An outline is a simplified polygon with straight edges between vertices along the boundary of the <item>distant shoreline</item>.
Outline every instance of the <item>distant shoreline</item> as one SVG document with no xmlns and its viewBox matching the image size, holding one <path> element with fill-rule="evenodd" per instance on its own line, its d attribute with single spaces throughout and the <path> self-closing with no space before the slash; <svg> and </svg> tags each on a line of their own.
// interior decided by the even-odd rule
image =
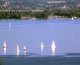
<svg viewBox="0 0 80 65">
<path fill-rule="evenodd" d="M 34 20 L 45 19 L 73 19 L 71 20 L 75 19 L 80 18 L 80 11 L 78 10 L 57 10 L 55 11 L 34 11 L 36 12 L 30 11 L 25 11 L 21 12 L 17 11 L 4 11 L 6 12 L 2 11 L 0 13 L 0 19 L 17 19 L 21 20 L 26 19 Z"/>
<path fill-rule="evenodd" d="M 76 19 L 80 19 L 80 18 L 72 18 L 74 19 L 70 18 L 54 18 L 42 19 L 35 19 L 37 18 L 33 19 L 35 18 L 27 19 L 28 18 L 20 19 L 5 19 L 7 18 L 3 19 L 5 18 L 1 19 L 0 20 L 44 20 L 55 19 L 70 19 L 75 20 Z"/>
</svg>

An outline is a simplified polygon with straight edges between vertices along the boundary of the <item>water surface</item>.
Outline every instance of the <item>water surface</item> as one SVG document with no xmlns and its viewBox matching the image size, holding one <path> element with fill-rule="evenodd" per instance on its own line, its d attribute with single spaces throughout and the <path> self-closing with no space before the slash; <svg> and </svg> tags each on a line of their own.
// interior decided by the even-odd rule
<svg viewBox="0 0 80 65">
<path fill-rule="evenodd" d="M 23 50 L 24 44 L 27 48 L 27 52 L 30 53 L 35 53 L 39 55 L 41 55 L 41 51 L 40 46 L 42 41 L 43 42 L 45 47 L 44 48 L 43 55 L 52 55 L 51 45 L 53 40 L 55 41 L 56 47 L 55 55 L 70 53 L 80 53 L 80 19 L 70 20 L 72 19 L 53 19 L 49 20 L 0 20 L 0 55 L 3 55 L 3 45 L 4 41 L 6 41 L 7 47 L 7 55 L 15 55 L 16 53 L 16 45 L 19 45 L 20 51 L 20 55 L 23 55 Z"/>
</svg>

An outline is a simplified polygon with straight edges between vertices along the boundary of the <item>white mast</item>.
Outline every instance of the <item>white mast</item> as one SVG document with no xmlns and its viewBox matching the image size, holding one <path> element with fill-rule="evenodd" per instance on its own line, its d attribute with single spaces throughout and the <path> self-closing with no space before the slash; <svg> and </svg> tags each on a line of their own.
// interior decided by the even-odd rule
<svg viewBox="0 0 80 65">
<path fill-rule="evenodd" d="M 17 44 L 16 51 L 16 55 L 19 55 L 20 50 L 19 49 L 18 45 Z"/>
<path fill-rule="evenodd" d="M 7 45 L 6 47 L 6 42 L 4 40 L 3 50 L 4 48 L 4 55 L 6 55 L 6 51 Z"/>
<path fill-rule="evenodd" d="M 41 43 L 41 52 L 43 56 L 43 54 L 44 46 L 42 41 Z"/>
<path fill-rule="evenodd" d="M 56 45 L 55 44 L 54 39 L 51 46 L 53 55 L 55 54 Z"/>
</svg>

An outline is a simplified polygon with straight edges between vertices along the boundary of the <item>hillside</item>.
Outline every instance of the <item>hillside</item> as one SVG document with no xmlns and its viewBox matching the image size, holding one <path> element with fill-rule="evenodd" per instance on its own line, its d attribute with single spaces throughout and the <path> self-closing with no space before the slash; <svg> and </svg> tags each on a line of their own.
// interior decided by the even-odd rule
<svg viewBox="0 0 80 65">
<path fill-rule="evenodd" d="M 80 0 L 0 0 L 0 10 L 49 10 L 62 9 L 80 9 Z"/>
</svg>

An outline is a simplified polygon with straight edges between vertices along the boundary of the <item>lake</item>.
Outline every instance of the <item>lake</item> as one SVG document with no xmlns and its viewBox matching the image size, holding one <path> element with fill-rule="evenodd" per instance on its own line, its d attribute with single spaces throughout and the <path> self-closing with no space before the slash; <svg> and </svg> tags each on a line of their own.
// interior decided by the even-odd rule
<svg viewBox="0 0 80 65">
<path fill-rule="evenodd" d="M 0 56 L 2 59 L 3 57 L 3 61 L 4 62 L 0 63 L 2 65 L 80 65 L 80 54 L 77 56 L 70 55 L 56 56 L 50 56 L 40 57 L 42 56 L 36 57 L 31 57 L 20 55 L 22 56 L 15 56 L 13 55 L 9 56 L 11 55 L 7 56 Z M 73 57 L 72 58 L 72 56 L 73 56 Z"/>
<path fill-rule="evenodd" d="M 55 51 L 55 55 L 62 55 L 68 53 L 80 53 L 80 19 L 73 19 L 75 20 L 67 19 L 51 19 L 47 20 L 0 20 L 0 55 L 4 55 L 3 45 L 5 40 L 7 46 L 6 55 L 16 55 L 16 47 L 18 44 L 20 51 L 20 55 L 21 55 L 25 54 L 23 52 L 23 48 L 25 45 L 27 49 L 27 53 L 30 53 L 39 55 L 43 54 L 41 52 L 41 42 L 43 42 L 44 46 L 43 55 L 46 56 L 52 56 L 53 54 L 51 48 L 52 41 L 54 40 L 56 47 Z"/>
</svg>

